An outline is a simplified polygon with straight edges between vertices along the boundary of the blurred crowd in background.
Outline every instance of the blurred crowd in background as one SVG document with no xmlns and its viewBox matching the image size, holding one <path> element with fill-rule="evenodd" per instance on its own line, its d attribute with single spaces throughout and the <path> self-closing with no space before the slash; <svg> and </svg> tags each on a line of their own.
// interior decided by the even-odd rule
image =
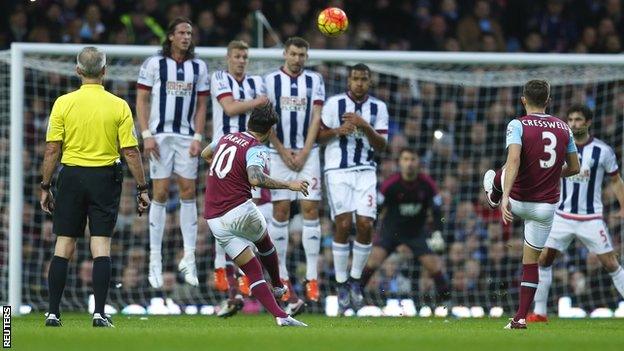
<svg viewBox="0 0 624 351">
<path fill-rule="evenodd" d="M 195 22 L 195 43 L 202 46 L 224 46 L 232 39 L 243 39 L 255 45 L 257 36 L 254 13 L 259 10 L 265 15 L 281 41 L 293 35 L 302 36 L 310 41 L 313 48 L 395 50 L 467 51 L 502 52 L 552 52 L 621 53 L 624 36 L 624 8 L 621 0 L 333 0 L 255 0 L 243 1 L 159 0 L 24 0 L 20 1 L 3 1 L 0 8 L 8 17 L 0 29 L 0 48 L 8 48 L 11 42 L 101 43 L 142 45 L 160 43 L 168 22 L 177 16 L 186 16 Z M 329 40 L 316 30 L 316 15 L 328 5 L 343 8 L 349 17 L 350 27 L 347 34 Z M 265 47 L 276 45 L 275 38 L 265 33 Z"/>
<path fill-rule="evenodd" d="M 39 0 L 35 2 L 1 2 L 0 10 L 10 14 L 0 33 L 0 47 L 7 48 L 12 41 L 71 43 L 160 44 L 168 21 L 178 16 L 188 16 L 195 22 L 194 41 L 200 46 L 223 46 L 233 38 L 256 42 L 254 10 L 262 10 L 281 40 L 296 34 L 308 38 L 313 48 L 396 50 L 562 52 L 619 52 L 623 26 L 621 1 L 563 0 L 392 1 L 384 0 L 354 1 L 187 1 Z M 451 281 L 455 303 L 511 306 L 516 298 L 522 246 L 522 225 L 502 227 L 499 211 L 488 208 L 480 188 L 483 171 L 503 165 L 505 128 L 510 119 L 523 113 L 519 100 L 521 86 L 497 88 L 438 84 L 375 73 L 373 94 L 387 103 L 390 111 L 389 148 L 379 158 L 379 183 L 397 170 L 396 160 L 401 147 L 413 146 L 421 156 L 422 169 L 435 179 L 443 199 L 445 251 L 440 252 Z M 56 97 L 78 85 L 78 78 L 28 69 L 26 73 L 25 139 L 24 160 L 25 179 L 24 236 L 24 296 L 27 302 L 40 306 L 45 300 L 47 271 L 54 240 L 51 221 L 38 207 L 38 187 L 49 111 Z M 155 293 L 147 282 L 148 229 L 147 216 L 136 217 L 133 180 L 126 176 L 118 222 L 112 248 L 115 289 L 111 291 L 112 302 L 118 304 L 134 302 L 145 304 Z M 199 221 L 197 252 L 201 289 L 191 289 L 180 282 L 175 268 L 183 252 L 177 214 L 179 204 L 176 188 L 172 188 L 167 207 L 169 212 L 163 251 L 165 293 L 180 303 L 214 302 L 221 297 L 212 287 L 212 265 L 214 241 L 204 221 Z M 564 110 L 573 103 L 586 103 L 597 113 L 591 132 L 613 147 L 621 160 L 624 101 L 624 82 L 553 86 L 551 113 L 564 117 Z M 583 308 L 616 302 L 608 276 L 594 256 L 575 244 L 556 265 L 553 300 L 564 293 L 573 295 Z M 409 296 L 425 302 L 433 292 L 433 283 L 407 250 L 392 254 L 366 288 L 371 296 Z M 66 303 L 69 307 L 83 307 L 91 284 L 91 265 L 85 240 L 80 242 L 75 264 L 71 264 Z M 315 16 L 324 6 L 338 6 L 347 10 L 351 28 L 344 36 L 329 39 L 320 35 L 315 26 Z M 330 293 L 333 276 L 331 246 L 333 227 L 326 210 L 322 219 L 323 246 L 319 272 L 324 295 Z M 6 120 L 0 124 L 0 203 L 8 204 L 9 130 Z M 319 64 L 313 68 L 324 76 L 327 97 L 343 91 L 346 86 L 345 68 L 339 64 Z M 305 262 L 300 242 L 301 222 L 295 210 L 290 243 L 290 271 L 301 278 Z M 616 252 L 621 252 L 621 221 L 613 215 L 614 197 L 607 189 L 603 196 L 607 223 L 613 235 Z M 135 105 L 135 83 L 108 79 L 106 88 Z M 0 262 L 7 262 L 8 205 L 0 208 Z M 207 166 L 201 161 L 197 209 L 203 209 L 203 174 Z M 265 36 L 266 47 L 277 44 L 269 34 Z M 213 130 L 209 121 L 206 131 Z"/>
</svg>

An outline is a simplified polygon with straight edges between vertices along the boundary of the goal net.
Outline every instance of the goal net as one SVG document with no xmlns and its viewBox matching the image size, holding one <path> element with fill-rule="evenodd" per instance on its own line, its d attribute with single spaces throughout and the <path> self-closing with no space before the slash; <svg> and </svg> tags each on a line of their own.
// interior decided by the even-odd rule
<svg viewBox="0 0 624 351">
<path fill-rule="evenodd" d="M 449 54 L 429 55 L 427 60 L 409 60 L 403 56 L 378 53 L 328 52 L 318 55 L 312 50 L 310 67 L 324 75 L 327 96 L 345 91 L 347 65 L 359 62 L 367 63 L 373 71 L 373 94 L 388 104 L 390 119 L 388 151 L 379 156 L 379 182 L 397 170 L 397 152 L 407 144 L 419 150 L 424 168 L 436 181 L 443 199 L 445 248 L 440 254 L 451 283 L 453 304 L 488 309 L 496 306 L 511 314 L 517 302 L 522 250 L 522 228 L 519 221 L 508 227 L 501 226 L 499 212 L 488 209 L 481 188 L 481 177 L 486 169 L 502 166 L 505 155 L 504 145 L 506 123 L 523 112 L 519 99 L 522 85 L 531 78 L 547 79 L 552 85 L 552 100 L 547 112 L 561 117 L 572 103 L 587 103 L 596 113 L 590 132 L 613 147 L 621 161 L 623 147 L 624 71 L 617 65 L 570 63 L 564 55 L 550 65 L 526 60 L 532 64 L 508 63 L 499 59 L 488 61 L 481 55 L 457 54 L 467 60 L 449 61 Z M 19 173 L 23 182 L 23 204 L 21 212 L 21 301 L 37 310 L 47 309 L 47 272 L 54 248 L 51 218 L 41 211 L 38 203 L 40 175 L 49 112 L 57 96 L 77 88 L 80 82 L 75 74 L 75 50 L 64 54 L 25 54 L 22 63 L 24 70 L 23 116 L 10 115 L 11 52 L 0 52 L 0 303 L 9 301 L 9 253 L 9 219 L 10 156 L 10 124 L 12 118 L 23 123 L 22 167 Z M 108 303 L 120 310 L 133 303 L 146 307 L 161 293 L 150 288 L 147 278 L 149 243 L 147 216 L 138 217 L 135 210 L 134 181 L 126 171 L 118 220 L 112 242 L 113 275 Z M 200 220 L 196 254 L 199 273 L 200 288 L 186 286 L 177 274 L 177 264 L 182 255 L 182 237 L 178 223 L 179 200 L 177 188 L 172 185 L 167 206 L 167 223 L 163 243 L 164 295 L 184 310 L 185 306 L 215 305 L 225 296 L 214 289 L 213 278 L 214 241 L 205 222 Z M 589 312 L 601 307 L 615 309 L 620 299 L 607 273 L 595 257 L 576 241 L 555 263 L 549 303 L 550 312 L 555 312 L 561 296 L 570 297 L 573 304 Z M 416 307 L 433 306 L 433 281 L 407 250 L 399 250 L 388 258 L 366 287 L 367 302 L 382 307 L 391 299 L 411 299 Z M 87 240 L 79 240 L 77 250 L 71 263 L 62 306 L 63 310 L 85 310 L 91 293 L 91 261 Z M 148 54 L 143 46 L 136 55 L 110 56 L 105 84 L 109 91 L 126 99 L 134 109 L 138 68 Z M 319 270 L 322 297 L 335 294 L 331 248 L 332 227 L 327 204 L 323 201 L 322 222 L 323 241 Z M 296 215 L 291 221 L 288 263 L 295 287 L 301 292 L 305 258 L 301 244 L 301 219 Z M 615 215 L 618 208 L 613 192 L 604 187 L 605 217 L 617 253 L 622 254 L 622 221 Z M 251 51 L 250 73 L 265 74 L 282 64 L 280 51 Z M 210 72 L 224 68 L 224 51 L 200 51 L 200 57 L 206 60 Z M 202 211 L 206 163 L 200 162 L 197 196 L 198 210 Z M 326 307 L 324 300 L 310 308 L 321 312 Z M 212 131 L 209 112 L 206 136 Z"/>
</svg>

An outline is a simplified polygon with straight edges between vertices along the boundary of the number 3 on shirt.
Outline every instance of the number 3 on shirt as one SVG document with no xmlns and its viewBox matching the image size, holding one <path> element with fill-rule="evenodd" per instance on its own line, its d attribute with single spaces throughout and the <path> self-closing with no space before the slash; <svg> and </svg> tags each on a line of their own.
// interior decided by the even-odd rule
<svg viewBox="0 0 624 351">
<path fill-rule="evenodd" d="M 223 179 L 231 171 L 237 148 L 234 144 L 226 149 L 224 148 L 228 145 L 221 144 L 216 152 L 211 165 L 209 172 L 209 176 L 213 176 L 214 172 L 219 179 Z"/>
<path fill-rule="evenodd" d="M 549 158 L 546 160 L 539 159 L 541 168 L 551 168 L 555 164 L 556 160 L 556 151 L 555 149 L 557 144 L 557 140 L 555 135 L 551 132 L 547 131 L 542 131 L 542 137 L 545 142 L 548 139 L 550 143 L 544 145 L 544 152 L 549 154 Z"/>
</svg>

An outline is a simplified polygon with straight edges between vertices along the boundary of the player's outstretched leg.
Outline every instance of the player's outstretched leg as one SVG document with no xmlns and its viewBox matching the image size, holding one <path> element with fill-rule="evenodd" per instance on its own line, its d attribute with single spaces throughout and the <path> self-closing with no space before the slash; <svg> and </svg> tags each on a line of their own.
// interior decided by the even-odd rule
<svg viewBox="0 0 624 351">
<path fill-rule="evenodd" d="M 271 279 L 272 286 L 275 288 L 281 288 L 284 286 L 280 278 L 279 265 L 279 259 L 276 250 L 276 248 L 271 239 L 266 231 L 262 238 L 258 241 L 254 243 L 258 250 L 258 256 L 264 267 L 267 271 Z"/>
<path fill-rule="evenodd" d="M 486 194 L 486 198 L 490 207 L 495 208 L 499 206 L 502 195 L 502 177 L 503 170 L 501 169 L 497 171 L 492 170 L 488 170 L 484 175 L 483 182 L 483 186 Z"/>
<path fill-rule="evenodd" d="M 162 270 L 162 257 L 161 252 L 164 229 L 166 218 L 166 204 L 153 200 L 149 209 L 149 225 L 150 247 L 149 271 L 148 278 L 150 285 L 154 288 L 161 288 L 163 283 Z"/>
<path fill-rule="evenodd" d="M 249 278 L 251 291 L 252 295 L 263 305 L 265 309 L 275 317 L 278 325 L 283 326 L 308 326 L 291 317 L 283 310 L 279 306 L 273 295 L 273 293 L 264 279 L 262 268 L 259 260 L 255 257 L 250 249 L 246 248 L 242 253 L 235 258 L 235 262 Z"/>
<path fill-rule="evenodd" d="M 199 282 L 197 276 L 197 271 L 195 257 L 195 253 L 197 233 L 197 208 L 195 198 L 185 199 L 180 201 L 181 204 L 179 214 L 180 226 L 183 238 L 184 255 L 179 264 L 178 269 L 184 276 L 185 282 L 193 286 L 199 286 Z"/>
</svg>

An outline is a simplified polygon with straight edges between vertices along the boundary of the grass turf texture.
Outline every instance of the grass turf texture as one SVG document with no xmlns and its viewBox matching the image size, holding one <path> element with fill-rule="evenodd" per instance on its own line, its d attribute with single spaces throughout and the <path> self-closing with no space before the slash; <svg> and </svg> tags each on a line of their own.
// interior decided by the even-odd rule
<svg viewBox="0 0 624 351">
<path fill-rule="evenodd" d="M 16 350 L 104 350 L 108 351 L 127 350 L 241 350 L 341 350 L 374 351 L 421 350 L 511 350 L 622 350 L 624 343 L 624 319 L 590 320 L 565 320 L 555 319 L 547 324 L 530 324 L 528 330 L 503 330 L 506 319 L 383 318 L 331 318 L 318 315 L 302 315 L 300 319 L 309 324 L 309 328 L 279 328 L 267 314 L 252 316 L 240 315 L 224 320 L 211 316 L 148 316 L 146 321 L 136 316 L 129 317 L 118 315 L 113 317 L 116 328 L 104 329 L 92 328 L 89 314 L 63 314 L 63 328 L 45 328 L 42 314 L 37 313 L 28 316 L 12 318 L 12 348 Z"/>
</svg>

